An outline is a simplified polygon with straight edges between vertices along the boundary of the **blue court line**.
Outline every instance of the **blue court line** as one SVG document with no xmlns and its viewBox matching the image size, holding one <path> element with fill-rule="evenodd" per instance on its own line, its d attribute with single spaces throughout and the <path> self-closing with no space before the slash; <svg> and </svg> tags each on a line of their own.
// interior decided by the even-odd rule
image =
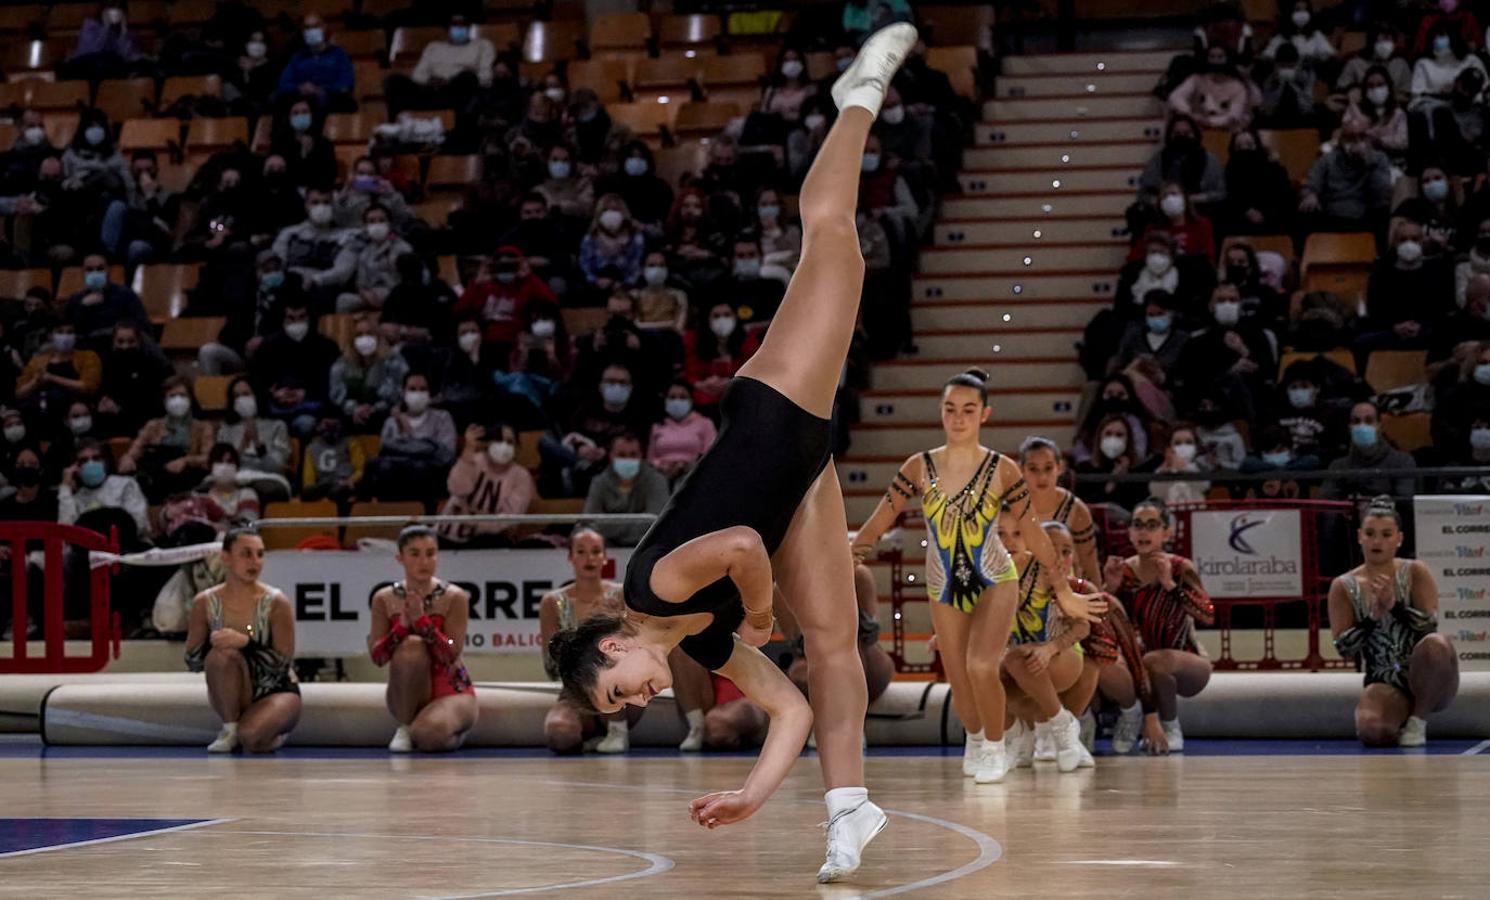
<svg viewBox="0 0 1490 900">
<path fill-rule="evenodd" d="M 1477 755 L 1490 761 L 1490 749 L 1484 742 L 1470 739 L 1431 740 L 1424 749 L 1368 748 L 1353 740 L 1215 740 L 1186 738 L 1185 756 L 1288 756 Z M 208 758 L 205 749 L 187 746 L 45 746 L 34 739 L 0 741 L 0 759 L 154 759 Z M 404 754 L 390 754 L 386 749 L 365 747 L 290 747 L 266 756 L 238 755 L 242 759 L 386 759 Z M 452 755 L 472 759 L 551 759 L 557 764 L 594 756 L 555 756 L 543 748 L 467 748 Z M 869 757 L 959 757 L 962 747 L 907 746 L 903 747 L 871 747 L 868 752 Z M 628 755 L 632 758 L 654 759 L 696 755 L 665 748 L 635 748 Z M 722 758 L 755 758 L 757 750 L 702 754 Z M 1110 747 L 1106 740 L 1097 742 L 1097 757 L 1111 757 Z M 1480 747 L 1478 754 L 1467 753 Z"/>
</svg>

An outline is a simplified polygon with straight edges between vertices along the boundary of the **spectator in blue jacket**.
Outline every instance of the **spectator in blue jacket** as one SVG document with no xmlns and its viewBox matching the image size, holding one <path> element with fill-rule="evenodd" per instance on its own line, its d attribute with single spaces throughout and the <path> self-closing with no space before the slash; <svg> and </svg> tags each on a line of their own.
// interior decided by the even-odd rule
<svg viewBox="0 0 1490 900">
<path fill-rule="evenodd" d="M 319 15 L 311 13 L 304 17 L 302 35 L 305 45 L 291 57 L 280 77 L 275 96 L 283 103 L 293 102 L 294 98 L 302 97 L 310 100 L 323 111 L 355 111 L 357 105 L 352 95 L 354 84 L 354 71 L 350 57 L 343 49 L 330 43 L 325 23 Z"/>
</svg>

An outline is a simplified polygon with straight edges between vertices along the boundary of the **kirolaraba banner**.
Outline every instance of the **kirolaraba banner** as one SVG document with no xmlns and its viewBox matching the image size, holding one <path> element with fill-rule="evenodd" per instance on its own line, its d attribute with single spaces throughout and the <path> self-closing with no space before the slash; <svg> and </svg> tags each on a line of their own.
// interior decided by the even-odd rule
<svg viewBox="0 0 1490 900">
<path fill-rule="evenodd" d="M 1190 518 L 1191 552 L 1207 592 L 1214 598 L 1286 598 L 1303 596 L 1301 518 L 1298 510 L 1247 509 L 1224 511 L 1195 511 Z"/>
<path fill-rule="evenodd" d="M 371 597 L 380 589 L 402 578 L 402 570 L 392 555 L 373 551 L 325 552 L 273 551 L 267 553 L 262 580 L 282 590 L 295 610 L 297 657 L 348 657 L 366 654 Z M 564 550 L 537 549 L 441 551 L 438 578 L 462 586 L 471 596 L 465 653 L 539 653 L 539 605 L 544 594 L 572 580 L 573 575 Z M 631 549 L 610 549 L 618 573 L 623 571 Z"/>
<path fill-rule="evenodd" d="M 1462 670 L 1490 670 L 1490 496 L 1419 496 L 1414 498 L 1416 556 L 1428 565 L 1435 579 L 1439 593 L 1438 630 L 1454 644 Z"/>
</svg>

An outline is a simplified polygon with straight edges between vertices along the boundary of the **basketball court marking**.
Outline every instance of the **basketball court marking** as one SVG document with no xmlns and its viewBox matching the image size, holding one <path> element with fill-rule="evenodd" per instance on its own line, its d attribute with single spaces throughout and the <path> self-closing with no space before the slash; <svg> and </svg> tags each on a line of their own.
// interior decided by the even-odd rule
<svg viewBox="0 0 1490 900">
<path fill-rule="evenodd" d="M 177 832 L 230 823 L 236 820 L 228 818 L 206 820 L 179 825 L 133 832 L 108 837 L 58 843 L 39 847 L 0 853 L 0 859 L 6 859 L 81 847 L 98 845 Z M 65 819 L 70 817 L 46 817 L 50 819 Z"/>
<path fill-rule="evenodd" d="M 214 833 L 266 836 L 372 839 L 413 840 L 505 844 L 536 848 L 553 848 L 623 855 L 646 861 L 649 865 L 646 869 L 624 874 L 563 883 L 425 898 L 427 900 L 459 900 L 527 894 L 600 886 L 662 874 L 674 868 L 675 863 L 671 858 L 654 853 L 610 847 L 514 839 L 367 833 L 237 830 L 222 830 Z"/>
<path fill-rule="evenodd" d="M 992 837 L 961 824 L 921 814 L 882 808 L 883 812 L 888 816 L 918 821 L 951 831 L 972 841 L 979 849 L 978 857 L 962 866 L 913 882 L 856 895 L 857 898 L 871 898 L 892 896 L 928 888 L 968 876 L 988 867 L 1002 857 L 1002 846 Z M 691 789 L 555 780 L 545 780 L 541 783 L 561 787 L 592 787 L 610 790 L 621 789 L 654 793 L 670 793 L 697 796 L 698 791 Z M 817 801 L 787 801 L 782 802 L 817 805 Z"/>
</svg>

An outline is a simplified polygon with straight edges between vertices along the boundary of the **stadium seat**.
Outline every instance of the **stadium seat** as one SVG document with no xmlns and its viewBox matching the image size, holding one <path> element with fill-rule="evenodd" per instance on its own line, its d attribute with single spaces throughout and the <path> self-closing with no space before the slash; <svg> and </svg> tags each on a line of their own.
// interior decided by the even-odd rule
<svg viewBox="0 0 1490 900">
<path fill-rule="evenodd" d="M 727 102 L 688 102 L 680 105 L 677 110 L 673 125 L 673 132 L 680 136 L 692 134 L 717 134 L 727 125 L 742 114 L 738 104 Z"/>
<path fill-rule="evenodd" d="M 50 269 L 42 268 L 32 269 L 0 270 L 0 298 L 20 300 L 30 288 L 40 286 L 51 292 L 54 280 Z"/>
<path fill-rule="evenodd" d="M 697 81 L 702 75 L 705 57 L 686 57 L 679 53 L 672 53 L 653 59 L 644 59 L 639 62 L 629 82 L 634 92 L 638 91 L 685 87 Z"/>
<path fill-rule="evenodd" d="M 1433 441 L 1431 433 L 1431 415 L 1426 412 L 1414 412 L 1402 414 L 1388 414 L 1381 417 L 1381 432 L 1400 449 L 1409 453 L 1431 445 Z"/>
<path fill-rule="evenodd" d="M 165 324 L 159 344 L 163 351 L 189 351 L 194 358 L 198 349 L 207 343 L 215 341 L 226 322 L 225 317 L 187 317 L 168 319 Z"/>
<path fill-rule="evenodd" d="M 431 157 L 425 185 L 430 189 L 453 188 L 462 191 L 480 182 L 482 178 L 483 162 L 481 155 L 472 154 L 459 156 L 449 155 Z"/>
<path fill-rule="evenodd" d="M 380 99 L 385 96 L 384 91 L 384 80 L 388 73 L 378 62 L 369 60 L 359 60 L 353 62 L 354 74 L 354 85 L 353 92 L 359 101 L 370 99 Z"/>
<path fill-rule="evenodd" d="M 656 174 L 671 184 L 679 184 L 684 174 L 700 172 L 707 164 L 708 139 L 679 140 L 675 146 L 655 150 L 654 157 Z"/>
<path fill-rule="evenodd" d="M 205 75 L 203 76 L 177 76 L 166 78 L 162 86 L 160 104 L 162 109 L 168 108 L 177 100 L 187 97 L 220 97 L 222 92 L 221 78 L 216 75 Z"/>
<path fill-rule="evenodd" d="M 152 320 L 158 323 L 164 322 L 179 316 L 186 305 L 188 291 L 197 285 L 198 267 L 194 264 L 179 264 L 163 263 L 142 265 L 135 270 L 133 289 L 140 297 Z"/>
<path fill-rule="evenodd" d="M 622 94 L 622 85 L 631 79 L 625 61 L 610 59 L 593 59 L 591 60 L 573 60 L 567 63 L 565 74 L 567 83 L 571 91 L 583 87 L 594 91 L 601 103 L 609 105 L 620 101 Z"/>
<path fill-rule="evenodd" d="M 36 4 L 21 5 L 0 7 L 0 34 L 13 34 L 26 32 L 45 21 L 48 11 L 46 5 Z"/>
<path fill-rule="evenodd" d="M 929 47 L 927 53 L 927 63 L 931 68 L 946 73 L 953 89 L 961 96 L 971 100 L 978 100 L 978 54 L 976 46 L 937 46 Z"/>
<path fill-rule="evenodd" d="M 124 122 L 119 137 L 119 148 L 126 152 L 145 149 L 163 152 L 179 147 L 181 142 L 182 123 L 178 119 L 169 118 L 165 119 L 131 119 Z"/>
<path fill-rule="evenodd" d="M 340 346 L 349 346 L 355 327 L 355 315 L 342 313 L 325 315 L 321 317 L 318 323 L 318 329 L 321 334 L 332 339 Z"/>
<path fill-rule="evenodd" d="M 700 47 L 716 43 L 722 32 L 722 26 L 718 16 L 705 14 L 689 14 L 685 15 L 665 15 L 660 17 L 657 30 L 657 42 L 661 48 Z"/>
<path fill-rule="evenodd" d="M 228 408 L 228 386 L 235 376 L 223 375 L 198 375 L 193 383 L 194 394 L 198 405 L 206 412 L 222 412 Z M 178 320 L 186 322 L 195 321 L 190 319 Z M 216 340 L 215 334 L 208 340 Z"/>
<path fill-rule="evenodd" d="M 344 530 L 343 545 L 349 548 L 355 548 L 359 540 L 364 538 L 394 540 L 403 527 L 424 514 L 424 504 L 412 501 L 365 501 L 352 504 L 349 514 L 353 517 L 394 516 L 403 517 L 410 521 L 396 525 L 372 525 L 350 524 Z"/>
<path fill-rule="evenodd" d="M 57 110 L 73 110 L 89 105 L 89 84 L 85 81 L 72 81 L 50 82 L 32 79 L 21 83 L 30 87 L 26 105 L 34 109 L 45 112 Z"/>
<path fill-rule="evenodd" d="M 383 122 L 381 118 L 364 110 L 349 113 L 331 113 L 326 117 L 323 127 L 323 135 L 334 144 L 356 145 L 361 148 L 365 148 L 368 142 L 372 138 L 374 129 Z"/>
<path fill-rule="evenodd" d="M 1273 152 L 1288 172 L 1294 185 L 1302 184 L 1319 155 L 1320 140 L 1318 130 L 1311 128 L 1281 130 L 1263 130 L 1258 133 L 1263 145 Z"/>
<path fill-rule="evenodd" d="M 1377 256 L 1376 238 L 1369 232 L 1337 233 L 1321 232 L 1311 234 L 1306 238 L 1303 256 L 1300 265 L 1302 275 L 1306 275 L 1311 266 L 1317 263 L 1343 263 L 1372 264 Z"/>
<path fill-rule="evenodd" d="M 705 59 L 703 79 L 706 88 L 737 86 L 759 86 L 761 79 L 766 75 L 767 65 L 764 58 L 758 53 L 751 52 L 709 57 Z"/>
<path fill-rule="evenodd" d="M 562 312 L 566 329 L 571 337 L 578 337 L 595 332 L 604 326 L 609 317 L 607 310 L 602 307 L 583 307 L 581 308 L 564 308 Z"/>
<path fill-rule="evenodd" d="M 651 23 L 647 14 L 639 12 L 622 12 L 618 13 L 603 13 L 596 15 L 589 36 L 589 49 L 594 53 L 608 51 L 638 51 L 645 50 L 651 38 Z"/>
<path fill-rule="evenodd" d="M 339 540 L 339 528 L 335 524 L 314 526 L 267 527 L 261 531 L 267 549 L 280 550 L 297 548 L 301 542 L 311 538 L 324 537 L 335 541 Z M 322 517 L 337 517 L 339 513 L 336 503 L 330 500 L 309 501 L 292 500 L 268 504 L 264 511 L 264 519 L 271 519 Z"/>
<path fill-rule="evenodd" d="M 1364 297 L 1368 287 L 1370 278 L 1370 268 L 1368 264 L 1356 263 L 1336 264 L 1316 263 L 1303 279 L 1302 288 L 1305 292 L 1324 291 L 1334 294 L 1342 300 L 1352 304 L 1357 300 Z"/>
<path fill-rule="evenodd" d="M 57 147 L 64 147 L 70 144 L 76 131 L 80 117 L 78 113 L 53 112 L 46 114 L 44 121 L 44 127 L 50 142 Z"/>
<path fill-rule="evenodd" d="M 1202 129 L 1202 144 L 1205 150 L 1215 157 L 1224 165 L 1229 157 L 1229 148 L 1232 132 L 1222 129 Z"/>
<path fill-rule="evenodd" d="M 442 228 L 447 225 L 451 213 L 463 206 L 463 197 L 459 195 L 445 195 L 435 197 L 412 207 L 412 212 L 416 217 L 437 228 Z"/>
<path fill-rule="evenodd" d="M 585 37 L 584 23 L 580 21 L 556 20 L 550 21 L 535 21 L 530 24 L 523 39 L 521 60 L 531 63 L 541 63 L 578 57 Z"/>
<path fill-rule="evenodd" d="M 359 445 L 363 451 L 365 458 L 369 460 L 377 456 L 380 452 L 381 442 L 380 436 L 375 434 L 352 435 L 350 440 Z"/>
<path fill-rule="evenodd" d="M 240 143 L 246 145 L 250 142 L 247 120 L 240 117 L 229 118 L 196 118 L 189 121 L 186 142 L 187 151 L 194 154 L 216 152 Z"/>
<path fill-rule="evenodd" d="M 57 302 L 61 303 L 84 289 L 83 273 L 81 266 L 75 266 L 62 269 L 58 277 L 55 295 Z M 109 282 L 117 284 L 122 283 L 124 279 L 124 271 L 121 265 L 110 265 L 109 270 Z"/>
<path fill-rule="evenodd" d="M 1365 380 L 1377 393 L 1418 384 L 1425 383 L 1426 351 L 1418 350 L 1399 351 L 1377 350 L 1370 354 L 1366 365 Z"/>
<path fill-rule="evenodd" d="M 606 109 L 614 124 L 623 125 L 636 135 L 642 137 L 656 135 L 665 127 L 670 125 L 676 106 L 670 103 L 644 103 L 615 104 Z"/>
<path fill-rule="evenodd" d="M 171 26 L 198 25 L 205 23 L 211 19 L 216 7 L 216 0 L 174 0 L 167 9 L 166 20 Z"/>
<path fill-rule="evenodd" d="M 159 170 L 160 174 L 158 180 L 161 186 L 173 194 L 180 194 L 188 189 L 198 170 L 198 166 L 194 164 L 185 162 L 177 164 L 162 159 Z"/>
<path fill-rule="evenodd" d="M 30 79 L 0 83 L 0 108 L 22 108 L 28 105 L 32 82 Z"/>
<path fill-rule="evenodd" d="M 114 122 L 126 121 L 151 115 L 155 111 L 156 87 L 154 80 L 149 78 L 134 78 L 119 80 L 107 80 L 100 82 L 93 105 L 102 111 Z"/>
<path fill-rule="evenodd" d="M 1290 235 L 1232 235 L 1224 240 L 1220 253 L 1224 257 L 1227 250 L 1236 245 L 1248 245 L 1256 252 L 1273 252 L 1279 254 L 1292 268 L 1296 260 L 1293 239 Z"/>
<path fill-rule="evenodd" d="M 19 124 L 13 122 L 0 122 L 0 147 L 9 147 L 13 146 L 20 132 Z"/>
<path fill-rule="evenodd" d="M 334 38 L 336 45 L 341 47 L 354 61 L 383 59 L 389 48 L 386 32 L 379 30 L 354 30 L 338 32 Z"/>
<path fill-rule="evenodd" d="M 529 469 L 536 470 L 541 464 L 539 445 L 543 437 L 548 432 L 541 430 L 530 430 L 518 432 L 518 445 L 515 460 L 519 465 Z"/>
<path fill-rule="evenodd" d="M 1353 374 L 1356 374 L 1356 366 L 1354 357 L 1350 350 L 1342 348 L 1338 348 L 1322 352 L 1286 350 L 1280 356 L 1279 375 L 1280 381 L 1289 367 L 1296 363 L 1322 357 L 1340 365 Z"/>
<path fill-rule="evenodd" d="M 412 68 L 417 62 L 425 46 L 445 36 L 447 29 L 442 26 L 419 26 L 417 27 L 399 27 L 394 30 L 391 40 L 388 44 L 388 58 L 390 66 L 397 68 L 404 67 Z"/>
</svg>

